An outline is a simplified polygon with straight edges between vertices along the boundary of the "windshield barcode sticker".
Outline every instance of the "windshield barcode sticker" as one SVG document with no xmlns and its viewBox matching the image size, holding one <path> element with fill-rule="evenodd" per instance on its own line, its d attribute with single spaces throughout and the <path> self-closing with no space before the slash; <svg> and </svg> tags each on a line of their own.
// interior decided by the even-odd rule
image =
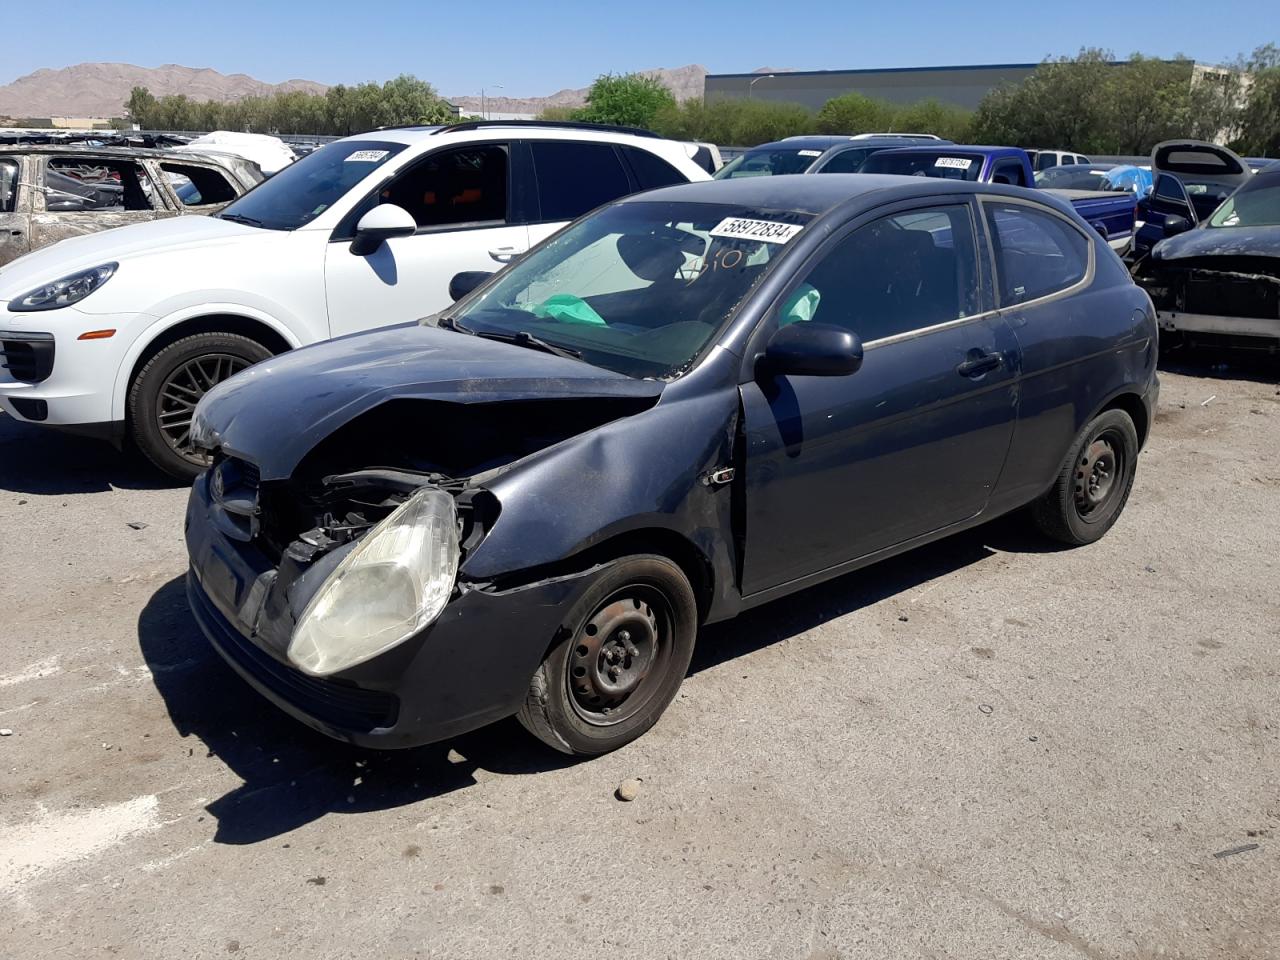
<svg viewBox="0 0 1280 960">
<path fill-rule="evenodd" d="M 967 170 L 972 166 L 973 160 L 969 158 L 945 157 L 939 157 L 935 162 L 934 166 L 938 168 L 943 168 Z"/>
<path fill-rule="evenodd" d="M 388 151 L 384 150 L 360 150 L 354 152 L 345 158 L 345 162 L 380 162 L 388 155 Z"/>
<path fill-rule="evenodd" d="M 809 157 L 817 157 L 822 155 L 822 151 L 810 149 L 802 149 L 798 151 L 798 156 Z"/>
<path fill-rule="evenodd" d="M 789 224 L 770 221 L 731 217 L 723 220 L 708 233 L 712 236 L 761 241 L 782 244 L 787 242 L 803 229 L 802 225 Z"/>
</svg>

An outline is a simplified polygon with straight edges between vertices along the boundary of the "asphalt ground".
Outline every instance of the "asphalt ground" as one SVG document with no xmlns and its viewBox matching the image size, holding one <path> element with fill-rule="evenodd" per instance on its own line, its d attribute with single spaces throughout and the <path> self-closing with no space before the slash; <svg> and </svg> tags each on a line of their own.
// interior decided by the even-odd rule
<svg viewBox="0 0 1280 960">
<path fill-rule="evenodd" d="M 388 755 L 348 748 L 310 732 L 262 701 L 208 650 L 185 607 L 181 529 L 185 493 L 109 447 L 0 420 L 0 727 L 13 731 L 0 739 L 0 958 L 400 957 L 959 958 L 1280 958 L 1280 693 L 1280 566 L 1280 397 L 1272 360 L 1222 371 L 1202 359 L 1171 357 L 1158 418 L 1124 517 L 1100 544 L 1057 551 L 1010 517 L 705 630 L 683 691 L 654 731 L 620 752 L 588 762 L 568 762 L 507 721 L 449 743 Z M 613 797 L 623 778 L 642 780 L 633 803 Z"/>
</svg>

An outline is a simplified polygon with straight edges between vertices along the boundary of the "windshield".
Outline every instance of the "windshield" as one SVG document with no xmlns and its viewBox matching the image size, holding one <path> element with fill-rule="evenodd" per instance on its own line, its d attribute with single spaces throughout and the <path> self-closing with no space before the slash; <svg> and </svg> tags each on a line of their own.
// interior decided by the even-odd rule
<svg viewBox="0 0 1280 960">
<path fill-rule="evenodd" d="M 326 145 L 286 167 L 225 208 L 219 215 L 222 219 L 238 220 L 270 229 L 291 230 L 301 227 L 320 215 L 369 174 L 405 148 L 405 144 L 366 140 L 343 140 Z"/>
<path fill-rule="evenodd" d="M 981 156 L 938 151 L 899 153 L 884 151 L 872 155 L 861 165 L 860 172 L 917 176 L 972 181 L 977 181 L 983 165 Z"/>
<path fill-rule="evenodd" d="M 580 353 L 586 362 L 636 378 L 665 377 L 684 371 L 717 334 L 736 308 L 812 216 L 788 211 L 761 210 L 717 204 L 632 202 L 613 205 L 574 224 L 525 259 L 508 268 L 484 294 L 451 315 L 469 333 L 525 335 Z"/>
<path fill-rule="evenodd" d="M 1226 200 L 1207 222 L 1210 227 L 1243 227 L 1280 225 L 1280 177 L 1269 177 L 1253 181 L 1242 187 Z"/>
<path fill-rule="evenodd" d="M 771 147 L 748 151 L 728 163 L 715 174 L 715 179 L 727 179 L 804 173 L 824 151 L 817 149 L 793 147 Z"/>
</svg>

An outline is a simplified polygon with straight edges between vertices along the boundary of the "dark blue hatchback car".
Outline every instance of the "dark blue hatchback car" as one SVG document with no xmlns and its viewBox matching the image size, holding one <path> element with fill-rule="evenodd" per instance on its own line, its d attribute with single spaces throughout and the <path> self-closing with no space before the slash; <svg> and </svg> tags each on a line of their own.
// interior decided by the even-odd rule
<svg viewBox="0 0 1280 960">
<path fill-rule="evenodd" d="M 193 440 L 214 459 L 192 489 L 187 519 L 190 602 L 208 638 L 246 680 L 289 713 L 329 735 L 368 746 L 400 747 L 444 738 L 512 714 L 552 747 L 578 755 L 610 751 L 649 729 L 674 697 L 688 666 L 699 627 L 1022 507 L 1049 538 L 1080 546 L 1100 539 L 1124 509 L 1158 394 L 1155 311 L 1112 251 L 1064 202 L 1017 188 L 920 178 L 836 175 L 728 180 L 655 190 L 591 212 L 491 279 L 459 275 L 455 307 L 420 323 L 334 340 L 265 361 L 208 392 L 195 415 Z"/>
</svg>

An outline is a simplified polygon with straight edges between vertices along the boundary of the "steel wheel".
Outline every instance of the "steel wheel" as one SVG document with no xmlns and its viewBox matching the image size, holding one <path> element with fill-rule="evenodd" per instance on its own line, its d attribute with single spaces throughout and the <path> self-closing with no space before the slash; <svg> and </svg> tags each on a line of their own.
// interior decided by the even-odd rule
<svg viewBox="0 0 1280 960">
<path fill-rule="evenodd" d="M 224 353 L 214 353 L 196 357 L 176 368 L 161 384 L 156 411 L 156 419 L 159 431 L 171 448 L 181 456 L 194 463 L 205 463 L 207 458 L 196 454 L 190 447 L 190 429 L 196 404 L 213 387 L 250 365 L 250 360 Z"/>
<path fill-rule="evenodd" d="M 1125 446 L 1123 440 L 1115 430 L 1108 429 L 1093 438 L 1083 450 L 1075 473 L 1074 502 L 1077 515 L 1086 522 L 1105 514 L 1120 487 L 1117 478 L 1122 476 L 1126 465 L 1124 459 Z"/>
<path fill-rule="evenodd" d="M 662 594 L 652 588 L 636 585 L 616 591 L 600 605 L 581 628 L 566 663 L 566 682 L 573 710 L 585 721 L 595 726 L 608 726 L 623 722 L 644 708 L 660 685 L 670 653 L 671 608 Z"/>
</svg>

